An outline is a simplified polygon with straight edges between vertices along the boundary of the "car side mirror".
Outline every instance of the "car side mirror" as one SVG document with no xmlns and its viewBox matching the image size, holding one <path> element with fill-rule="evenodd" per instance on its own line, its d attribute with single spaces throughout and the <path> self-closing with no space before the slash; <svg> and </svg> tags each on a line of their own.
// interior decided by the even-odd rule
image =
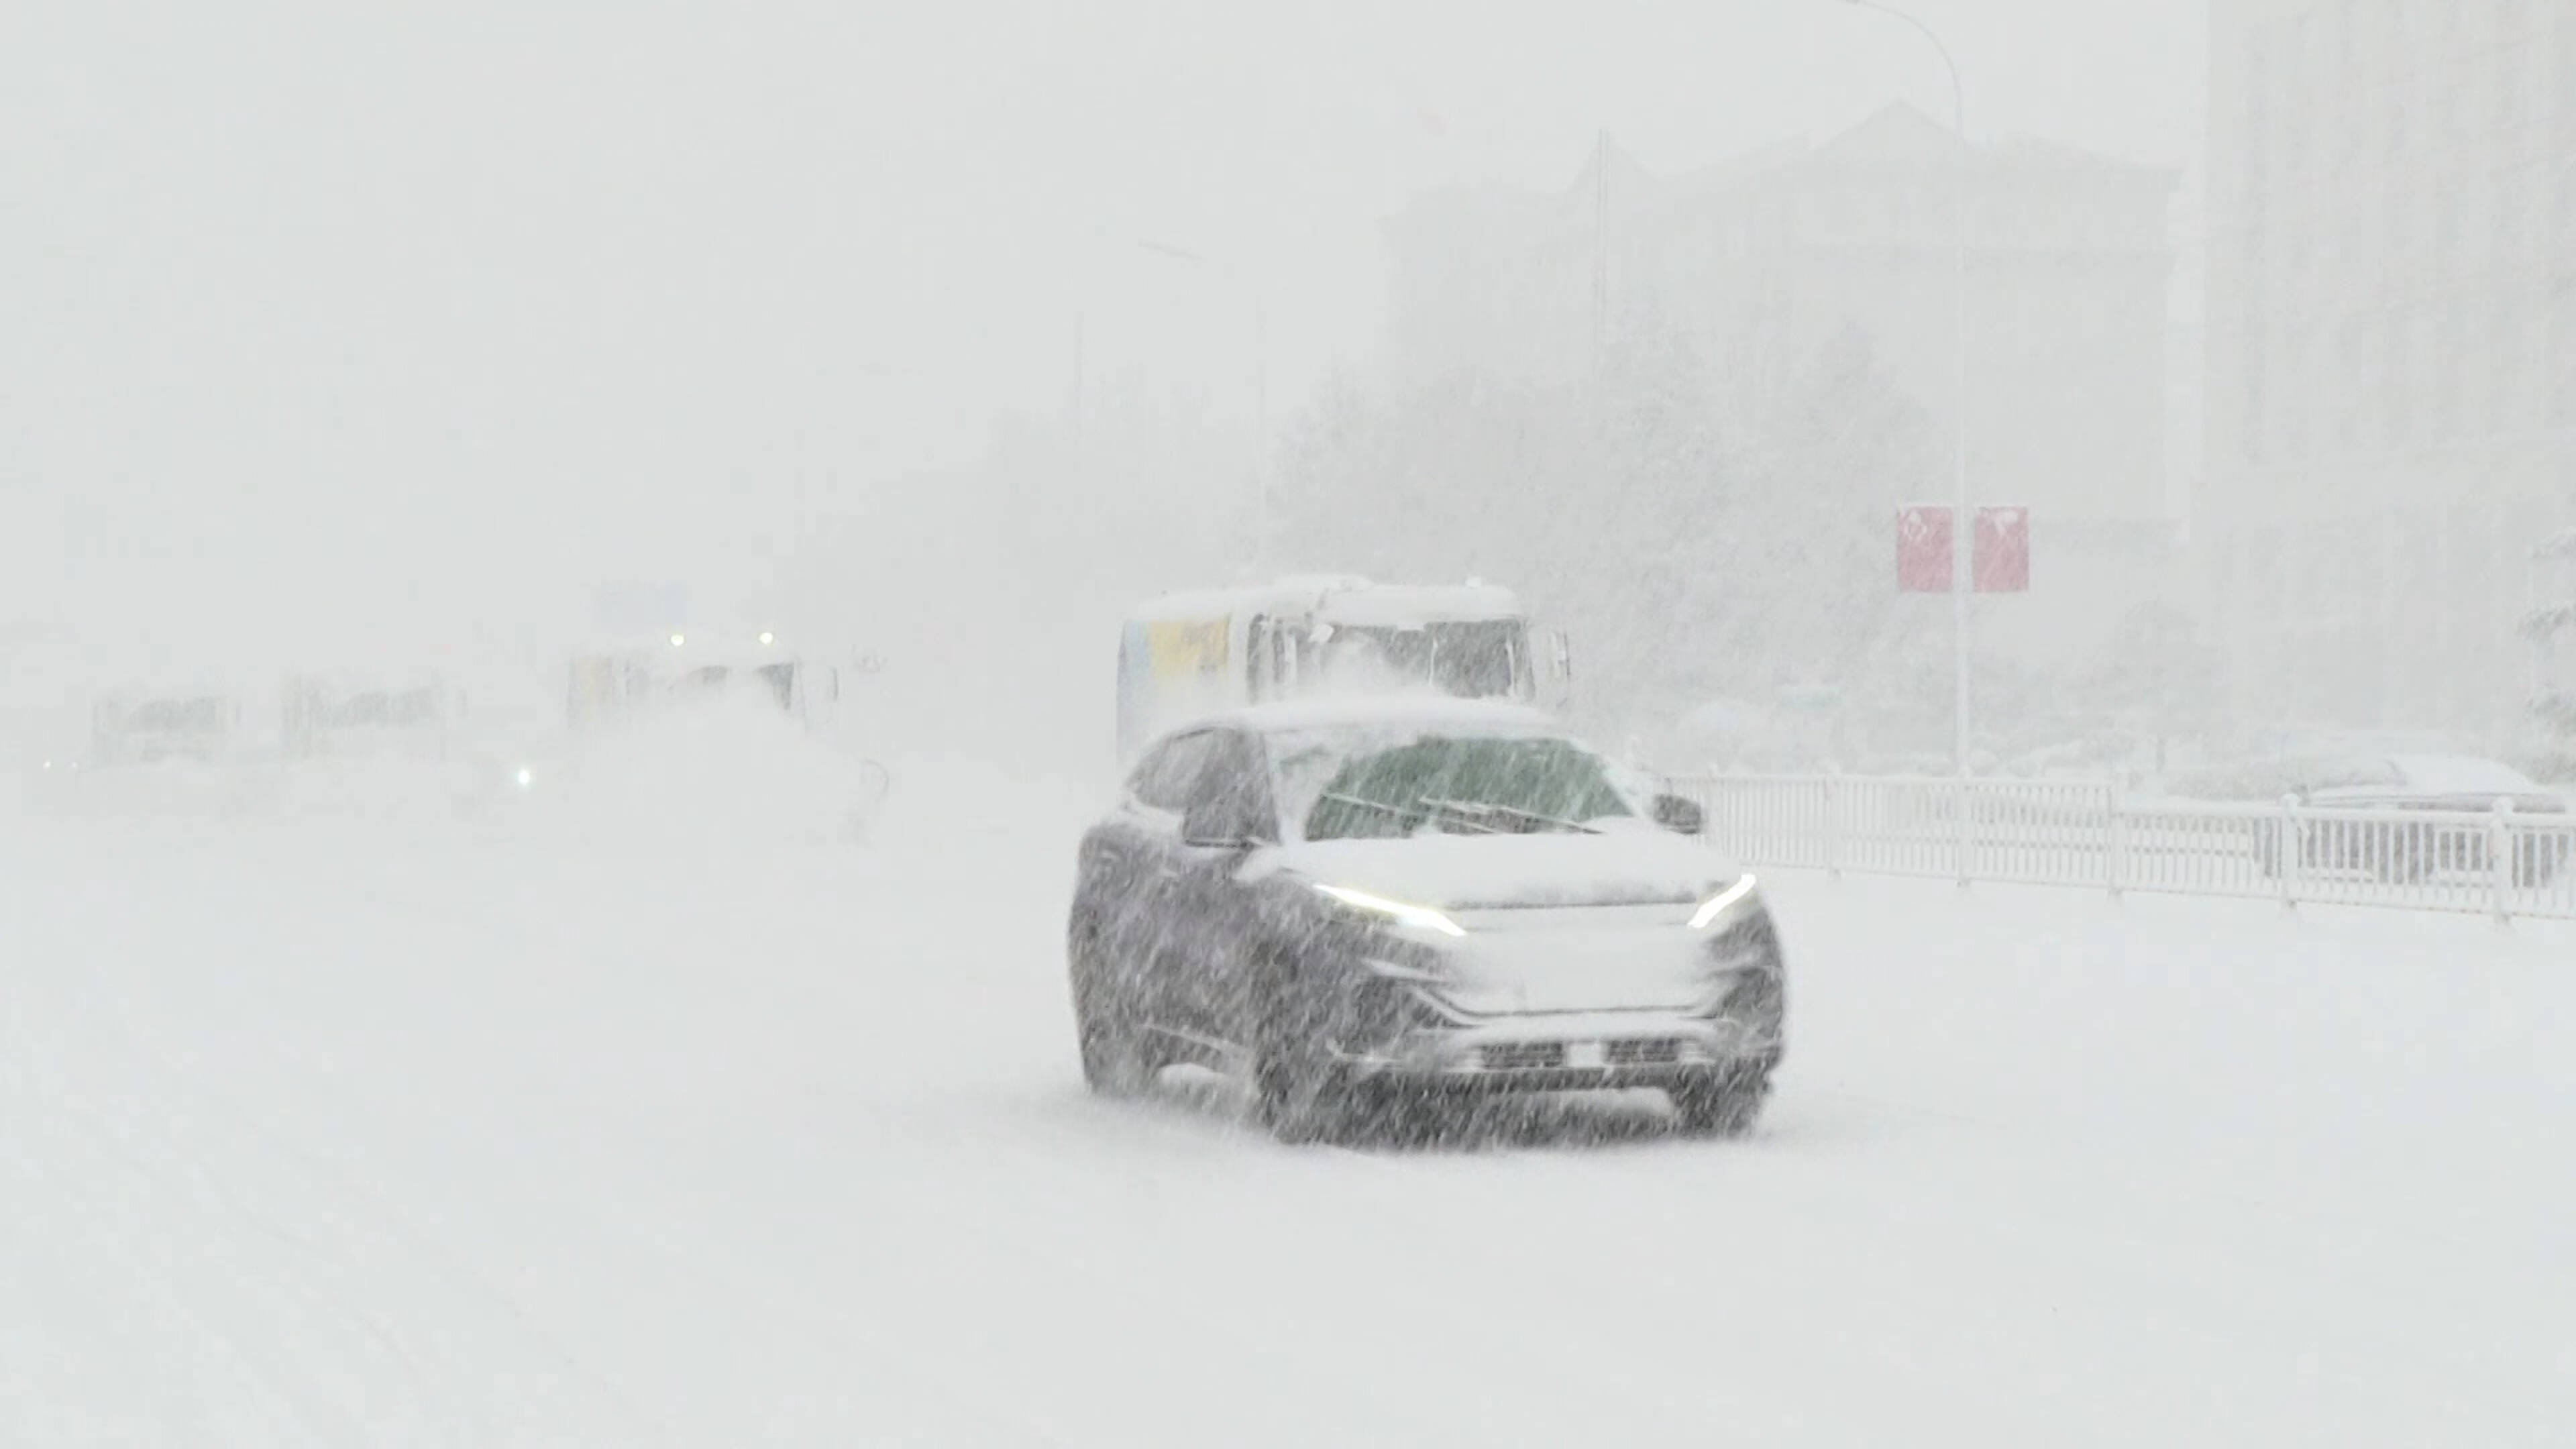
<svg viewBox="0 0 2576 1449">
<path fill-rule="evenodd" d="M 1705 815 L 1701 806 L 1690 799 L 1670 794 L 1658 794 L 1652 803 L 1652 817 L 1657 824 L 1676 833 L 1697 837 L 1705 831 Z"/>
</svg>

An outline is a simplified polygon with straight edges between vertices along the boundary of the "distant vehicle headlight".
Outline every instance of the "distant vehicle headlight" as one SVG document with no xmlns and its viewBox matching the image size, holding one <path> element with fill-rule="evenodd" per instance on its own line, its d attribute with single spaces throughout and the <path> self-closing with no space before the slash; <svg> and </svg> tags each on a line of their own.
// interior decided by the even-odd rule
<svg viewBox="0 0 2576 1449">
<path fill-rule="evenodd" d="M 1735 883 L 1702 903 L 1689 922 L 1692 930 L 1704 930 L 1721 918 L 1730 908 L 1754 895 L 1757 880 L 1749 872 Z"/>
<path fill-rule="evenodd" d="M 1467 932 L 1441 910 L 1393 900 L 1351 888 L 1320 883 L 1312 887 L 1318 892 L 1354 909 L 1388 918 L 1401 925 L 1428 930 L 1453 937 L 1464 937 Z"/>
<path fill-rule="evenodd" d="M 534 780 L 534 772 L 530 767 L 522 766 L 516 770 L 514 780 L 517 787 L 523 790 L 532 788 Z"/>
</svg>

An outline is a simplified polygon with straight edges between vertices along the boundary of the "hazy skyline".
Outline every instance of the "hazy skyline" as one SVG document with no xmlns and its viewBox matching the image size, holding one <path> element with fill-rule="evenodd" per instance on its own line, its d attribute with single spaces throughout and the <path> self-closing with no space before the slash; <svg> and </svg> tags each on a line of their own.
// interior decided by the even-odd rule
<svg viewBox="0 0 2576 1449">
<path fill-rule="evenodd" d="M 1376 224 L 1418 188 L 1479 179 L 1562 186 L 1602 127 L 1651 167 L 1683 170 L 1780 137 L 1834 128 L 1896 98 L 1947 112 L 1940 62 L 1905 26 L 1828 0 L 1493 9 L 1457 4 L 1209 7 L 1131 0 L 1076 11 L 1034 3 L 945 7 L 900 18 L 833 5 L 442 5 L 350 13 L 319 5 L 25 7 L 0 61 L 0 196 L 0 459 L 14 540 L 0 614 L 221 597 L 240 620 L 443 607 L 615 574 L 686 574 L 723 541 L 775 524 L 796 471 L 866 480 L 973 452 L 997 409 L 1060 408 L 1071 382 L 1078 316 L 1090 374 L 1199 389 L 1220 412 L 1249 411 L 1255 295 L 1266 299 L 1272 414 L 1284 418 L 1332 358 L 1365 356 L 1376 336 L 1383 259 Z M 2036 136 L 2181 167 L 2194 159 L 2202 19 L 2197 6 L 2066 7 L 2033 0 L 1920 0 L 1968 74 L 1973 133 Z M 1135 245 L 1143 237 L 1221 262 L 1199 268 Z"/>
</svg>

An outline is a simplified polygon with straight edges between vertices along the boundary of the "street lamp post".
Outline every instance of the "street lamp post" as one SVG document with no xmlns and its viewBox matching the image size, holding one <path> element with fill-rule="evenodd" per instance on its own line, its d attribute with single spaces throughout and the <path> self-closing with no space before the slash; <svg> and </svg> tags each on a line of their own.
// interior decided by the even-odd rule
<svg viewBox="0 0 2576 1449">
<path fill-rule="evenodd" d="M 1967 208 L 1968 146 L 1965 128 L 1964 84 L 1954 56 L 1936 32 L 1919 18 L 1874 0 L 1844 0 L 1856 8 L 1875 11 L 1909 25 L 1933 45 L 1948 72 L 1954 100 L 1954 128 L 1958 143 L 1953 162 L 1955 507 L 1952 532 L 1952 588 L 1955 646 L 1956 767 L 1962 778 L 1970 773 L 1971 694 L 1970 689 L 1970 596 L 1973 585 L 1972 552 L 1975 525 L 1970 496 L 1968 449 L 1968 259 Z"/>
</svg>

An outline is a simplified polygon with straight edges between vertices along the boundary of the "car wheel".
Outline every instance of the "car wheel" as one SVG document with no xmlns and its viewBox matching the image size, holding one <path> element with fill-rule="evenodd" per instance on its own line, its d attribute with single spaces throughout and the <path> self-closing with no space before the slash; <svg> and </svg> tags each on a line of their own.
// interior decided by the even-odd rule
<svg viewBox="0 0 2576 1449">
<path fill-rule="evenodd" d="M 1114 980 L 1115 966 L 1107 956 L 1095 925 L 1079 917 L 1069 937 L 1069 960 L 1080 1060 L 1085 1083 L 1096 1095 L 1129 1097 L 1145 1090 L 1152 1082 L 1155 1067 L 1144 1048 L 1141 1031 Z"/>
<path fill-rule="evenodd" d="M 1296 1007 L 1299 999 L 1285 971 L 1272 961 L 1256 974 L 1261 986 L 1255 1005 L 1256 1018 L 1246 1035 L 1253 1044 L 1249 1084 L 1257 1121 L 1279 1141 L 1292 1144 L 1342 1141 L 1352 1133 L 1362 1092 L 1332 1060 L 1317 1023 Z"/>
<path fill-rule="evenodd" d="M 1361 1094 L 1319 1050 L 1310 1045 L 1265 1045 L 1255 1054 L 1252 1087 L 1256 1118 L 1273 1137 L 1286 1144 L 1335 1143 L 1350 1140 L 1358 1124 Z"/>
<path fill-rule="evenodd" d="M 1375 1140 L 1394 1147 L 1436 1147 L 1448 1140 L 1453 1127 L 1450 1105 L 1433 1092 L 1383 1079 L 1362 1083 L 1348 1110 Z"/>
<path fill-rule="evenodd" d="M 1667 1091 L 1683 1130 L 1693 1135 L 1738 1138 L 1748 1135 L 1755 1125 L 1769 1090 L 1768 1075 L 1713 1072 L 1674 1085 Z"/>
<path fill-rule="evenodd" d="M 1133 1026 L 1114 1015 L 1078 1009 L 1079 1045 L 1081 1064 L 1086 1084 L 1096 1095 L 1120 1097 L 1137 1095 L 1149 1087 L 1153 1075 L 1137 1042 Z"/>
</svg>

